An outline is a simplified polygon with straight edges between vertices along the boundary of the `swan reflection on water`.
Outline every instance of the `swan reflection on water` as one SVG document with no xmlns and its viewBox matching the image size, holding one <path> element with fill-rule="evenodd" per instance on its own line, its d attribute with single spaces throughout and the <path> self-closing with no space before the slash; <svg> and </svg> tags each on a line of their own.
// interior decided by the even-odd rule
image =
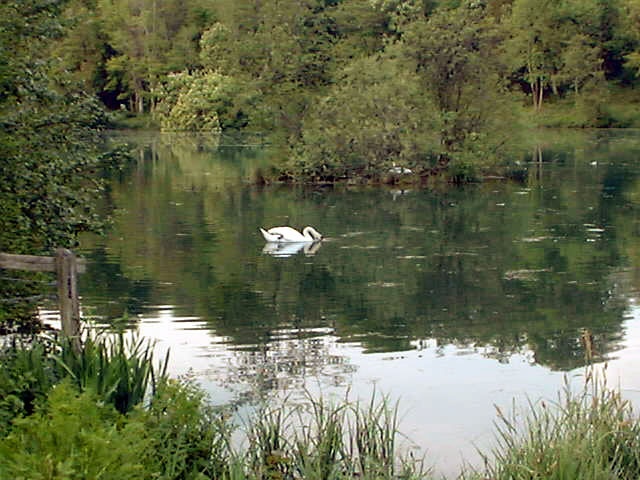
<svg viewBox="0 0 640 480">
<path fill-rule="evenodd" d="M 283 243 L 267 242 L 263 248 L 262 253 L 276 257 L 289 257 L 298 254 L 299 252 L 303 252 L 305 256 L 313 256 L 321 248 L 321 242 L 317 241 L 312 243 L 308 242 L 295 242 Z"/>
</svg>

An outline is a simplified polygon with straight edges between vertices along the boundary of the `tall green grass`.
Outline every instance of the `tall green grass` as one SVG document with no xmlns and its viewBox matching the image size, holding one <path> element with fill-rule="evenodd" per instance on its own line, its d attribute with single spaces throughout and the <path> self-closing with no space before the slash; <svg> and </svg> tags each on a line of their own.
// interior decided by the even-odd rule
<svg viewBox="0 0 640 480">
<path fill-rule="evenodd" d="M 61 339 L 59 352 L 52 357 L 61 371 L 61 376 L 68 375 L 82 391 L 90 389 L 115 406 L 118 411 L 125 413 L 144 400 L 147 394 L 154 394 L 160 381 L 166 378 L 169 355 L 158 366 L 154 366 L 154 344 L 140 337 L 135 333 L 126 334 L 121 331 L 113 335 L 107 334 L 86 334 L 81 350 L 74 349 L 70 340 Z"/>
<path fill-rule="evenodd" d="M 312 478 L 320 480 L 339 478 L 341 474 L 348 472 L 351 468 L 345 460 L 346 451 L 345 434 L 345 428 L 348 424 L 348 417 L 351 406 L 347 403 L 340 405 L 331 404 L 321 397 L 309 402 L 310 411 L 305 412 L 299 410 L 297 422 L 301 427 L 294 439 L 294 448 L 295 462 L 298 472 L 302 478 Z"/>
<path fill-rule="evenodd" d="M 344 401 L 339 404 L 328 402 L 324 399 L 308 397 L 305 405 L 290 410 L 286 404 L 272 410 L 261 411 L 251 424 L 248 435 L 249 441 L 248 449 L 251 459 L 246 473 L 247 478 L 332 480 L 343 479 L 411 479 L 426 478 L 427 473 L 421 460 L 417 461 L 407 455 L 399 455 L 397 444 L 399 434 L 398 427 L 397 404 L 393 406 L 387 396 L 378 398 L 374 393 L 368 403 Z"/>
<path fill-rule="evenodd" d="M 126 334 L 122 332 L 114 335 L 103 333 L 85 333 L 81 350 L 75 349 L 72 340 L 43 336 L 15 337 L 0 349 L 0 433 L 6 428 L 10 419 L 18 415 L 28 415 L 32 413 L 37 402 L 45 399 L 49 389 L 67 377 L 82 391 L 90 389 L 122 413 L 129 411 L 144 400 L 146 395 L 152 395 L 161 381 L 167 377 L 168 354 L 158 365 L 154 365 L 153 343 L 143 339 L 134 333 Z"/>
<path fill-rule="evenodd" d="M 640 479 L 640 425 L 629 402 L 623 399 L 618 391 L 609 388 L 604 380 L 595 376 L 589 367 L 583 388 L 577 392 L 573 391 L 567 380 L 556 402 L 530 403 L 523 422 L 518 420 L 517 412 L 507 415 L 498 409 L 497 434 L 497 445 L 490 454 L 485 454 L 486 471 L 477 477 L 495 480 L 564 479 L 598 480 L 603 479 Z"/>
</svg>

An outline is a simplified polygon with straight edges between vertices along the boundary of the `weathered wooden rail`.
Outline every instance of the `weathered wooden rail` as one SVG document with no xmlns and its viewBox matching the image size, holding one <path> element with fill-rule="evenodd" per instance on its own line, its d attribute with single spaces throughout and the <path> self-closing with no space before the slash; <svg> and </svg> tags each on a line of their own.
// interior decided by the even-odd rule
<svg viewBox="0 0 640 480">
<path fill-rule="evenodd" d="M 74 253 L 67 249 L 57 248 L 54 256 L 16 255 L 17 254 L 0 253 L 0 268 L 7 269 L 43 272 L 55 272 L 57 277 L 58 297 L 62 331 L 64 335 L 73 340 L 78 349 L 80 345 L 80 316 L 79 299 L 77 287 L 77 275 L 85 271 L 85 261 L 77 258 Z"/>
</svg>

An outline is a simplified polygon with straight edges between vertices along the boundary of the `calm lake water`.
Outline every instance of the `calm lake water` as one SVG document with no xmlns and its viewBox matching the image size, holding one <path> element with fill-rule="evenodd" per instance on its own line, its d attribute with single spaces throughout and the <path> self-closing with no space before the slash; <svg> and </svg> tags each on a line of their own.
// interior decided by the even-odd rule
<svg viewBox="0 0 640 480">
<path fill-rule="evenodd" d="M 598 363 L 608 363 L 610 381 L 636 402 L 640 386 L 640 308 L 637 304 L 640 281 L 640 132 L 541 133 L 514 159 L 530 172 L 523 183 L 491 181 L 476 185 L 429 190 L 376 188 L 296 188 L 280 186 L 256 187 L 249 181 L 269 164 L 270 149 L 208 139 L 142 134 L 119 137 L 136 145 L 137 161 L 112 181 L 103 207 L 115 220 L 104 237 L 84 237 L 81 252 L 90 261 L 80 284 L 83 311 L 98 323 L 127 322 L 158 342 L 159 351 L 171 348 L 171 372 L 175 375 L 192 374 L 219 404 L 234 403 L 247 412 L 259 401 L 288 395 L 295 401 L 309 391 L 317 395 L 368 399 L 374 390 L 399 401 L 403 432 L 441 473 L 454 477 L 464 462 L 478 463 L 475 447 L 487 448 L 493 443 L 495 407 L 555 398 L 566 376 L 578 378 L 586 359 L 581 337 L 585 329 L 593 333 Z M 279 225 L 314 226 L 327 238 L 315 248 L 297 251 L 268 250 L 257 228 Z"/>
</svg>

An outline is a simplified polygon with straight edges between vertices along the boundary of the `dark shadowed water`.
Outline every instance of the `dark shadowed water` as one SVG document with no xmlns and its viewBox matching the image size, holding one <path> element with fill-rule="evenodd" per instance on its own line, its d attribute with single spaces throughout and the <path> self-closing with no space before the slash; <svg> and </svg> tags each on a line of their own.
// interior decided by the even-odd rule
<svg viewBox="0 0 640 480">
<path fill-rule="evenodd" d="M 234 402 L 247 409 L 259 399 L 280 396 L 303 397 L 305 389 L 317 394 L 368 398 L 374 389 L 400 401 L 403 432 L 427 453 L 427 460 L 448 476 L 457 473 L 464 459 L 477 462 L 474 444 L 485 449 L 493 439 L 494 404 L 508 407 L 512 400 L 554 398 L 566 374 L 576 376 L 585 363 L 584 330 L 593 334 L 597 362 L 609 362 L 609 373 L 630 397 L 640 386 L 640 313 L 636 305 L 640 283 L 640 132 L 621 132 L 539 133 L 515 160 L 529 173 L 522 183 L 489 181 L 476 185 L 428 190 L 380 188 L 300 188 L 252 185 L 251 179 L 269 167 L 269 149 L 196 138 L 178 138 L 151 134 L 126 137 L 137 146 L 137 161 L 111 183 L 104 209 L 114 213 L 114 223 L 104 238 L 84 238 L 81 253 L 90 260 L 80 285 L 83 311 L 100 323 L 125 322 L 158 341 L 159 349 L 171 348 L 171 371 L 176 375 L 190 372 L 205 386 L 216 403 Z M 257 229 L 276 225 L 315 226 L 327 239 L 313 248 L 269 249 Z"/>
</svg>

